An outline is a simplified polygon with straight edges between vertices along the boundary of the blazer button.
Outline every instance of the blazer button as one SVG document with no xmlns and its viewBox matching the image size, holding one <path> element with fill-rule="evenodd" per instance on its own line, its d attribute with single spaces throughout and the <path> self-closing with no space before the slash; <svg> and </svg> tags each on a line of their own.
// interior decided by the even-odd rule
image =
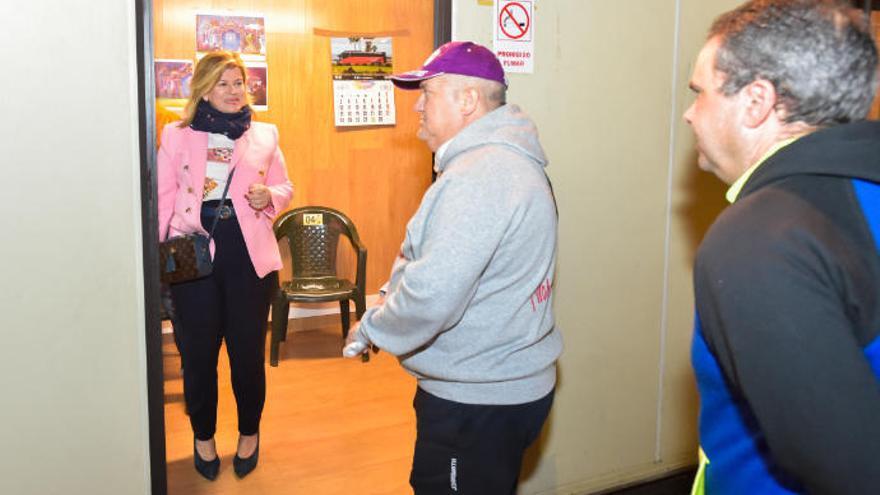
<svg viewBox="0 0 880 495">
<path fill-rule="evenodd" d="M 193 193 L 193 189 L 192 187 L 188 187 L 187 192 L 191 194 Z"/>
<path fill-rule="evenodd" d="M 184 164 L 183 169 L 188 171 L 189 169 L 189 165 L 185 165 Z"/>
<path fill-rule="evenodd" d="M 187 207 L 185 211 L 186 213 L 190 213 L 191 212 L 191 208 L 189 207 Z"/>
<path fill-rule="evenodd" d="M 261 170 L 258 172 L 260 176 L 264 176 L 265 174 L 266 173 L 262 170 Z"/>
</svg>

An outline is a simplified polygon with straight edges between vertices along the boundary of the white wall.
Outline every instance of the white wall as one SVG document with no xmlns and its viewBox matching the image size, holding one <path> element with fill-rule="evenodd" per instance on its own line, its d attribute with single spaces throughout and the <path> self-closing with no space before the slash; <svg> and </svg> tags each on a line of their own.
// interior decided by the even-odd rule
<svg viewBox="0 0 880 495">
<path fill-rule="evenodd" d="M 536 54 L 534 75 L 510 75 L 509 101 L 520 104 L 535 119 L 550 161 L 549 174 L 554 182 L 560 210 L 560 244 L 555 305 L 566 345 L 560 368 L 560 384 L 549 426 L 539 445 L 531 452 L 521 493 L 586 493 L 695 464 L 697 399 L 688 359 L 693 314 L 690 271 L 694 249 L 705 228 L 722 206 L 722 186 L 695 170 L 692 136 L 680 116 L 690 101 L 687 89 L 690 67 L 713 17 L 740 2 L 725 0 L 643 0 L 635 2 L 611 2 L 596 0 L 537 0 L 535 15 Z M 490 1 L 454 0 L 453 39 L 470 39 L 491 46 L 493 13 Z"/>
<path fill-rule="evenodd" d="M 0 440 L 0 493 L 20 495 L 82 494 L 113 495 L 149 493 L 148 448 L 140 216 L 134 1 L 105 0 L 57 1 L 5 1 L 0 4 L 0 54 L 5 69 L 0 81 L 0 144 L 3 178 L 0 184 L 3 241 L 0 245 L 0 330 L 3 336 L 0 351 Z"/>
</svg>

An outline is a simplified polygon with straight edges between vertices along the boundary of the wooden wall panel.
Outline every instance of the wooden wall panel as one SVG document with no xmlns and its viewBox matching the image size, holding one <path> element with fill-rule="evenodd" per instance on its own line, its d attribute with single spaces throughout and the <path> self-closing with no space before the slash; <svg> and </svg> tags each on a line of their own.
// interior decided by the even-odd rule
<svg viewBox="0 0 880 495">
<path fill-rule="evenodd" d="M 333 121 L 332 92 L 329 38 L 314 34 L 314 29 L 367 34 L 398 33 L 393 39 L 394 71 L 416 69 L 433 49 L 433 0 L 232 0 L 216 1 L 194 0 L 153 0 L 155 58 L 193 59 L 195 55 L 195 14 L 206 11 L 235 15 L 260 14 L 265 16 L 269 111 L 256 113 L 256 119 L 277 124 L 295 195 L 291 207 L 314 204 L 332 207 L 344 212 L 353 219 L 368 250 L 367 293 L 375 293 L 387 277 L 404 235 L 406 222 L 414 212 L 431 178 L 431 154 L 425 145 L 415 137 L 419 121 L 412 109 L 418 93 L 396 91 L 397 122 L 395 126 L 350 129 L 335 128 Z"/>
</svg>

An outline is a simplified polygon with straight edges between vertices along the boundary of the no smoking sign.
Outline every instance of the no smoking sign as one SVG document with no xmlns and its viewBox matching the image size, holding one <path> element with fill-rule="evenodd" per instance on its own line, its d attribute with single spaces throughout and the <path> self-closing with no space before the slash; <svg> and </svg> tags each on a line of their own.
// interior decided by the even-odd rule
<svg viewBox="0 0 880 495">
<path fill-rule="evenodd" d="M 506 72 L 533 73 L 534 35 L 534 15 L 533 0 L 495 0 L 495 14 L 493 19 L 494 47 L 495 52 Z"/>
<path fill-rule="evenodd" d="M 500 9 L 498 23 L 501 39 L 527 41 L 531 41 L 531 15 L 530 8 L 531 2 L 510 1 Z M 530 5 L 528 8 L 522 4 Z"/>
</svg>

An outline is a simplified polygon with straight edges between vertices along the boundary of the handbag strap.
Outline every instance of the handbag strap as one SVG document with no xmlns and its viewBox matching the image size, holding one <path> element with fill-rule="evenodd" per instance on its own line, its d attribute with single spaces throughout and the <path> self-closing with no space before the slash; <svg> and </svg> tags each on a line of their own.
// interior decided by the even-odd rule
<svg viewBox="0 0 880 495">
<path fill-rule="evenodd" d="M 220 218 L 220 212 L 221 208 L 225 205 L 225 200 L 231 183 L 232 177 L 235 171 L 234 167 L 230 170 L 222 196 L 220 201 L 215 212 L 214 218 L 211 229 L 209 233 L 208 242 L 209 246 L 213 237 L 214 231 L 217 225 Z"/>
<path fill-rule="evenodd" d="M 209 233 L 208 242 L 209 244 L 213 236 L 213 234 L 219 220 L 220 215 L 219 214 L 221 208 L 225 205 L 225 201 L 231 182 L 235 170 L 234 166 L 230 171 L 227 177 L 226 183 L 220 202 L 216 208 L 214 218 L 211 229 Z M 167 240 L 170 233 L 170 221 L 169 219 L 164 238 Z"/>
</svg>

